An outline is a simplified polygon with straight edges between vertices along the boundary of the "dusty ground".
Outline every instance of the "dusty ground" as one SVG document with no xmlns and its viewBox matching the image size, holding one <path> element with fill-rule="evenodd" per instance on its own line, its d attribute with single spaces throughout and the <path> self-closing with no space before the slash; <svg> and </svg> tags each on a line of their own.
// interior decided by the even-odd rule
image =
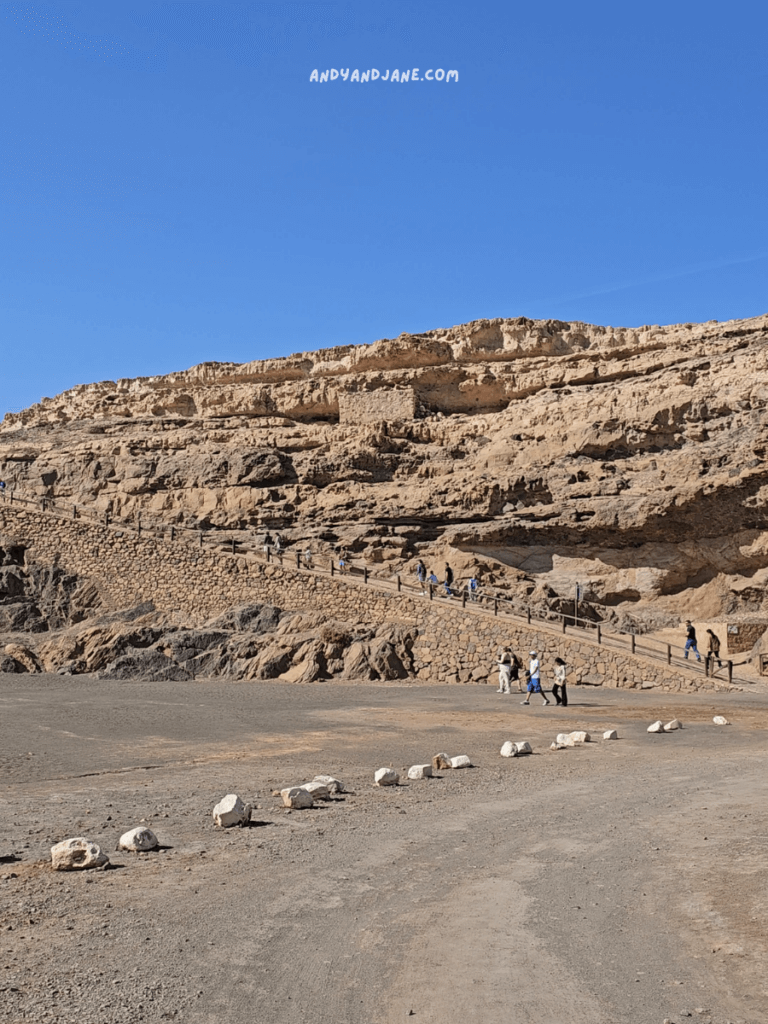
<svg viewBox="0 0 768 1024">
<path fill-rule="evenodd" d="M 0 676 L 0 1020 L 110 1023 L 164 1021 L 290 1024 L 464 1024 L 705 1022 L 762 1024 L 768 1017 L 768 779 L 765 773 L 768 705 L 765 692 L 678 698 L 660 694 L 574 689 L 569 709 L 525 707 L 484 687 L 278 685 L 216 682 L 120 683 L 78 678 Z M 278 786 L 307 780 L 320 771 L 339 775 L 355 793 L 311 811 L 285 813 L 270 794 Z M 386 790 L 372 788 L 373 769 L 427 761 L 437 751 L 469 754 L 477 767 Z M 81 833 L 103 844 L 112 857 L 112 870 L 59 874 L 45 864 L 52 842 Z M 233 790 L 258 805 L 251 828 L 216 831 L 209 813 L 217 799 Z M 557 731 L 617 727 L 621 740 L 555 753 L 547 749 Z M 119 835 L 144 820 L 157 832 L 164 850 L 139 856 L 113 852 Z M 535 750 L 531 757 L 503 761 L 497 753 L 504 739 L 529 739 Z M 677 715 L 686 727 L 677 734 L 648 736 L 647 723 Z M 734 724 L 720 729 L 710 719 L 723 711 Z"/>
</svg>

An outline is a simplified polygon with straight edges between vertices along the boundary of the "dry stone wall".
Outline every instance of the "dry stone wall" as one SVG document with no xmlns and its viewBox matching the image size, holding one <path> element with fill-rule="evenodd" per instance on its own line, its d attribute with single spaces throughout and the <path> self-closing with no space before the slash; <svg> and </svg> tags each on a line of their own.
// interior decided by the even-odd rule
<svg viewBox="0 0 768 1024">
<path fill-rule="evenodd" d="M 183 614 L 190 624 L 198 624 L 241 603 L 273 603 L 287 610 L 320 609 L 337 619 L 377 624 L 388 621 L 414 625 L 419 633 L 413 649 L 415 671 L 420 681 L 440 683 L 482 683 L 495 681 L 495 656 L 499 646 L 509 644 L 524 657 L 530 648 L 539 652 L 545 679 L 553 677 L 553 658 L 561 655 L 568 663 L 571 682 L 614 687 L 645 688 L 655 687 L 678 691 L 715 688 L 716 684 L 702 674 L 679 672 L 653 660 L 609 649 L 585 638 L 562 635 L 554 629 L 524 623 L 438 598 L 434 600 L 383 590 L 374 585 L 260 561 L 252 556 L 232 556 L 201 550 L 187 540 L 171 542 L 137 534 L 120 527 L 107 527 L 6 505 L 0 506 L 0 533 L 28 547 L 30 560 L 43 565 L 55 564 L 96 584 L 106 605 L 118 610 L 151 599 L 157 608 Z"/>
</svg>

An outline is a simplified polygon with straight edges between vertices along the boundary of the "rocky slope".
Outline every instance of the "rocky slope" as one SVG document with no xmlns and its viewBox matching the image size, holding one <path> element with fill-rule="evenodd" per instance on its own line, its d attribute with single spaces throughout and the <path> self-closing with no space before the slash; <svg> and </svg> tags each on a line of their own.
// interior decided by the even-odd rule
<svg viewBox="0 0 768 1024">
<path fill-rule="evenodd" d="M 440 571 L 447 558 L 461 579 L 476 571 L 482 585 L 555 607 L 570 603 L 578 580 L 592 615 L 654 624 L 692 612 L 709 616 L 764 610 L 768 563 L 765 515 L 768 491 L 768 315 L 749 320 L 630 329 L 523 319 L 478 321 L 454 328 L 248 364 L 206 364 L 166 376 L 83 385 L 4 419 L 0 431 L 0 476 L 21 493 L 55 497 L 109 511 L 115 517 L 237 531 L 256 542 L 266 529 L 279 528 L 287 542 L 329 558 L 339 546 L 380 574 L 411 570 L 418 555 Z"/>
</svg>

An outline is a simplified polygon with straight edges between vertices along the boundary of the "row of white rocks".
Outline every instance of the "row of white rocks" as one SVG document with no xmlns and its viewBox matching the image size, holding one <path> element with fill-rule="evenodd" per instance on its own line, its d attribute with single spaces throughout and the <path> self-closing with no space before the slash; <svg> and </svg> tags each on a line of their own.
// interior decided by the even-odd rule
<svg viewBox="0 0 768 1024">
<path fill-rule="evenodd" d="M 52 866 L 54 870 L 77 870 L 107 866 L 109 858 L 98 845 L 83 837 L 75 837 L 56 844 L 51 848 Z M 291 809 L 309 809 L 319 800 L 330 800 L 333 795 L 345 792 L 344 783 L 330 775 L 317 775 L 311 782 L 284 788 L 274 795 L 280 795 L 285 807 Z M 227 794 L 214 808 L 212 814 L 215 825 L 225 828 L 246 825 L 251 821 L 252 806 L 246 803 L 236 794 Z M 471 759 L 466 755 L 451 756 L 441 752 L 433 757 L 431 763 L 414 765 L 407 770 L 408 780 L 418 780 L 433 777 L 433 771 L 471 767 Z M 159 847 L 156 835 L 147 827 L 138 827 L 122 834 L 116 849 L 133 852 L 147 852 Z M 550 749 L 555 750 L 567 749 L 591 742 L 589 732 L 577 730 L 567 734 L 558 734 Z M 500 755 L 506 758 L 518 757 L 533 753 L 528 741 L 507 741 L 501 746 Z M 383 767 L 374 772 L 374 785 L 383 786 L 399 785 L 400 775 L 393 767 Z M 665 724 L 660 719 L 648 726 L 647 733 L 668 733 L 683 729 L 682 723 L 676 718 Z M 608 730 L 603 733 L 603 740 L 618 740 L 617 730 Z M 712 718 L 715 725 L 730 725 L 729 720 L 720 714 Z"/>
</svg>

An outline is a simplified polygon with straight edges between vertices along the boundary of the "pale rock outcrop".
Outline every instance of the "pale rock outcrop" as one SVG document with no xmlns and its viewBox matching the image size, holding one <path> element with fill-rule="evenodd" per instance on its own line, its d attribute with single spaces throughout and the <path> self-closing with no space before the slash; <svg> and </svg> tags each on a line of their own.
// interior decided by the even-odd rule
<svg viewBox="0 0 768 1024">
<path fill-rule="evenodd" d="M 663 726 L 664 732 L 670 732 L 675 731 L 682 728 L 682 723 L 678 719 L 674 719 L 667 723 Z"/>
<path fill-rule="evenodd" d="M 505 741 L 501 747 L 500 754 L 503 757 L 508 758 L 517 756 L 517 744 L 511 741 Z"/>
<path fill-rule="evenodd" d="M 399 785 L 399 774 L 392 768 L 379 768 L 374 775 L 374 781 L 377 786 L 384 786 Z"/>
<path fill-rule="evenodd" d="M 215 824 L 223 828 L 246 825 L 250 821 L 252 808 L 250 804 L 245 804 L 237 794 L 227 794 L 214 808 L 212 814 Z"/>
<path fill-rule="evenodd" d="M 451 758 L 445 753 L 439 753 L 433 756 L 431 763 L 433 771 L 449 769 L 452 767 Z"/>
<path fill-rule="evenodd" d="M 432 777 L 433 773 L 432 768 L 430 764 L 422 764 L 420 765 L 414 765 L 410 767 L 407 774 L 407 778 L 410 780 L 418 780 Z"/>
<path fill-rule="evenodd" d="M 109 863 L 109 858 L 98 845 L 83 837 L 77 837 L 62 841 L 54 845 L 51 849 L 52 868 L 57 871 L 90 869 L 102 867 Z"/>
<path fill-rule="evenodd" d="M 603 740 L 614 740 L 618 739 L 618 732 L 613 729 L 607 730 L 603 733 Z"/>
<path fill-rule="evenodd" d="M 120 837 L 117 848 L 120 850 L 135 852 L 143 852 L 152 850 L 158 848 L 158 840 L 153 831 L 145 827 L 137 827 L 125 833 Z"/>
<path fill-rule="evenodd" d="M 517 756 L 521 756 L 533 753 L 532 752 L 532 747 L 528 741 L 522 741 L 515 744 Z"/>
<path fill-rule="evenodd" d="M 768 534 L 765 528 L 768 491 L 768 316 L 720 323 L 612 327 L 519 317 L 487 319 L 418 334 L 244 364 L 207 363 L 163 376 L 84 384 L 4 418 L 0 431 L 0 477 L 33 499 L 55 498 L 132 523 L 201 527 L 212 538 L 220 527 L 235 531 L 243 547 L 260 548 L 263 521 L 285 520 L 288 544 L 313 543 L 316 557 L 327 561 L 338 544 L 375 573 L 412 572 L 416 558 L 449 559 L 460 577 L 474 571 L 482 585 L 544 611 L 570 611 L 575 580 L 584 586 L 583 615 L 641 627 L 677 623 L 681 614 L 704 608 L 709 617 L 768 609 Z M 30 581 L 17 563 L 0 564 L 0 620 L 31 631 L 56 619 L 70 624 L 90 609 L 63 584 Z M 393 676 L 409 669 L 396 642 L 381 637 L 364 640 L 349 656 L 348 671 Z"/>
<path fill-rule="evenodd" d="M 713 723 L 720 726 L 725 725 L 729 725 L 730 723 L 728 719 L 724 716 L 720 715 L 716 715 L 713 719 Z"/>
<path fill-rule="evenodd" d="M 660 733 L 664 732 L 664 724 L 661 720 L 657 720 L 657 721 L 651 724 L 647 729 L 647 733 Z"/>
</svg>

